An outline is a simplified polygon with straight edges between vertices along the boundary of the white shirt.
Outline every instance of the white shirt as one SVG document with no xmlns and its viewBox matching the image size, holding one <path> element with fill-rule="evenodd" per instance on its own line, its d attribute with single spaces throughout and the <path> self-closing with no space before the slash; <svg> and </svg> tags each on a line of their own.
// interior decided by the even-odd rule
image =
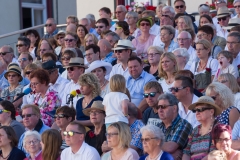
<svg viewBox="0 0 240 160">
<path fill-rule="evenodd" d="M 68 105 L 65 103 L 67 103 L 69 96 L 70 92 L 75 90 L 80 89 L 80 85 L 78 83 L 74 83 L 72 80 L 66 84 L 65 87 L 64 91 L 62 92 L 64 92 L 63 96 L 61 100 L 62 100 L 62 106 L 64 105 Z M 79 99 L 83 96 L 75 96 L 73 99 L 73 105 L 76 110 L 76 104 L 78 100 Z"/>
<path fill-rule="evenodd" d="M 240 52 L 239 52 L 236 58 L 233 59 L 232 65 L 236 68 L 238 69 L 237 66 L 240 65 Z M 239 75 L 238 76 L 239 78 Z"/>
<path fill-rule="evenodd" d="M 216 35 L 224 38 L 227 39 L 228 34 L 229 32 L 225 29 L 219 28 L 217 31 Z"/>
<path fill-rule="evenodd" d="M 22 100 L 22 104 L 21 108 L 27 104 L 33 104 L 34 100 L 34 94 L 31 94 L 31 93 L 27 95 L 24 95 Z M 26 85 L 23 89 L 23 91 L 31 86 L 30 85 L 29 83 L 28 85 Z"/>
<path fill-rule="evenodd" d="M 173 85 L 173 83 L 169 84 L 167 84 L 165 79 L 164 78 L 160 78 L 158 81 L 158 84 L 159 82 L 162 87 L 163 91 L 163 92 L 167 93 L 171 93 L 168 89 L 172 87 Z"/>
<path fill-rule="evenodd" d="M 197 62 L 198 60 L 197 53 L 196 55 L 196 51 L 191 45 L 188 49 L 189 56 L 189 60 L 186 65 L 189 66 L 193 65 L 192 64 Z"/>
<path fill-rule="evenodd" d="M 216 32 L 218 32 L 219 29 L 220 31 L 221 27 L 218 23 L 218 21 L 216 15 L 213 19 L 212 17 L 213 24 L 214 24 L 216 28 Z"/>
<path fill-rule="evenodd" d="M 110 73 L 109 80 L 113 75 L 117 74 L 120 74 L 124 76 L 125 80 L 127 81 L 127 80 L 130 75 L 127 67 L 125 70 L 124 70 L 121 63 L 119 63 L 113 66 L 111 71 Z"/>
<path fill-rule="evenodd" d="M 153 45 L 154 46 L 158 46 L 162 48 L 162 44 L 165 44 L 161 41 L 160 34 L 159 34 L 154 38 Z"/>
<path fill-rule="evenodd" d="M 69 80 L 68 80 L 64 78 L 59 75 L 55 83 L 56 84 L 50 84 L 53 89 L 57 92 L 60 99 L 63 99 L 64 97 L 63 98 L 64 94 L 64 90 L 67 83 L 69 83 Z"/>
<path fill-rule="evenodd" d="M 160 34 L 160 26 L 155 24 L 154 22 L 154 25 L 150 28 L 149 33 L 157 36 L 158 35 Z"/>
<path fill-rule="evenodd" d="M 232 132 L 232 140 L 238 140 L 240 137 L 240 120 L 236 121 L 238 122 L 235 122 Z"/>
<path fill-rule="evenodd" d="M 37 49 L 35 46 L 33 50 L 32 48 L 32 52 L 31 50 L 30 54 L 32 57 L 34 61 L 36 58 L 35 53 L 35 49 Z"/>
<path fill-rule="evenodd" d="M 62 72 L 61 77 L 67 79 L 67 68 L 66 70 Z"/>
<path fill-rule="evenodd" d="M 220 65 L 218 65 L 218 69 L 213 80 L 213 82 L 217 82 L 218 80 L 218 78 L 221 74 L 228 73 L 232 74 L 236 79 L 239 75 L 237 68 L 235 68 L 235 66 L 231 64 L 230 64 L 225 68 L 224 69 L 220 67 L 222 66 Z"/>
<path fill-rule="evenodd" d="M 179 110 L 178 112 L 180 116 L 180 117 L 188 121 L 193 127 L 194 129 L 197 125 L 201 124 L 197 121 L 196 117 L 196 114 L 194 113 L 190 110 L 189 109 L 187 113 L 186 114 L 183 104 L 182 106 L 182 102 L 179 102 L 178 105 Z M 198 101 L 198 97 L 197 96 L 193 94 L 192 104 Z"/>
<path fill-rule="evenodd" d="M 239 112 L 240 110 L 240 92 L 236 92 L 238 93 L 234 94 L 234 106 L 238 108 Z"/>
<path fill-rule="evenodd" d="M 100 160 L 100 156 L 96 149 L 84 142 L 83 142 L 79 150 L 74 154 L 72 151 L 71 147 L 69 147 L 63 150 L 61 154 L 61 159 L 64 160 Z"/>
</svg>

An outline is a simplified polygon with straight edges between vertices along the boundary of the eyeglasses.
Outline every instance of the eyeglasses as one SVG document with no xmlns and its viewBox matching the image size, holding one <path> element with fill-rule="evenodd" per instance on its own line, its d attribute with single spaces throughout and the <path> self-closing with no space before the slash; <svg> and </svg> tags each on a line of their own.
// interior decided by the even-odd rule
<svg viewBox="0 0 240 160">
<path fill-rule="evenodd" d="M 177 38 L 177 41 L 185 41 L 189 39 L 190 38 Z"/>
<path fill-rule="evenodd" d="M 198 34 L 197 37 L 197 38 L 201 38 L 202 37 L 205 35 L 208 35 L 203 33 L 202 34 Z"/>
<path fill-rule="evenodd" d="M 231 42 L 227 41 L 227 43 L 226 41 L 227 45 L 231 45 L 240 43 L 240 42 Z"/>
<path fill-rule="evenodd" d="M 161 53 L 150 53 L 146 55 L 149 57 L 153 57 L 160 54 Z"/>
<path fill-rule="evenodd" d="M 86 53 L 84 57 L 88 57 L 96 53 L 88 53 L 87 55 Z"/>
<path fill-rule="evenodd" d="M 67 71 L 74 71 L 74 67 L 69 67 L 68 66 Z"/>
<path fill-rule="evenodd" d="M 199 48 L 201 49 L 196 49 L 196 52 L 199 52 L 207 49 L 203 48 Z"/>
<path fill-rule="evenodd" d="M 51 24 L 45 24 L 45 27 L 51 27 L 53 25 Z"/>
<path fill-rule="evenodd" d="M 214 108 L 196 108 L 198 109 L 193 109 L 192 112 L 194 113 L 199 112 L 203 112 L 203 111 L 212 109 Z"/>
<path fill-rule="evenodd" d="M 184 8 L 184 5 L 179 5 L 181 6 L 175 6 L 176 9 L 183 8 Z"/>
<path fill-rule="evenodd" d="M 123 28 L 121 27 L 117 27 L 116 26 L 115 31 L 118 29 Z"/>
<path fill-rule="evenodd" d="M 141 142 L 145 142 L 143 141 L 148 142 L 153 139 L 159 139 L 156 137 L 152 137 L 154 138 L 141 138 Z"/>
<path fill-rule="evenodd" d="M 171 35 L 169 34 L 160 34 L 160 37 L 164 37 L 168 35 Z"/>
<path fill-rule="evenodd" d="M 64 114 L 56 114 L 55 116 L 54 114 L 54 118 L 62 118 L 69 117 Z"/>
<path fill-rule="evenodd" d="M 36 86 L 40 83 L 34 82 L 36 83 L 30 83 L 30 86 Z"/>
<path fill-rule="evenodd" d="M 4 109 L 0 109 L 0 114 L 2 114 L 4 112 L 9 112 L 9 111 Z"/>
<path fill-rule="evenodd" d="M 87 40 L 84 42 L 89 43 L 93 42 L 93 40 Z"/>
<path fill-rule="evenodd" d="M 103 28 L 105 26 L 96 26 L 96 28 Z"/>
<path fill-rule="evenodd" d="M 13 78 L 19 75 L 15 74 L 12 74 L 14 75 L 8 74 L 7 77 L 10 78 L 8 77 L 13 77 Z"/>
<path fill-rule="evenodd" d="M 141 14 L 142 14 L 142 11 L 139 11 L 136 13 Z"/>
<path fill-rule="evenodd" d="M 124 11 L 116 11 L 115 14 L 119 14 L 123 12 Z"/>
<path fill-rule="evenodd" d="M 118 135 L 118 133 L 105 133 L 105 136 L 110 138 L 115 135 Z"/>
<path fill-rule="evenodd" d="M 170 18 L 170 16 L 168 15 L 162 15 L 162 17 L 166 17 Z"/>
<path fill-rule="evenodd" d="M 179 92 L 177 91 L 187 88 L 185 87 L 180 87 L 178 88 L 176 87 L 172 87 L 168 89 L 170 92 L 174 92 L 172 91 L 177 92 Z"/>
<path fill-rule="evenodd" d="M 70 60 L 72 58 L 70 57 L 61 57 L 61 60 Z"/>
<path fill-rule="evenodd" d="M 174 106 L 170 104 L 168 105 L 160 105 L 156 106 L 156 108 L 157 110 L 161 108 L 161 109 L 165 109 L 170 106 Z"/>
<path fill-rule="evenodd" d="M 64 39 L 66 43 L 67 42 L 72 42 L 76 39 Z"/>
<path fill-rule="evenodd" d="M 26 71 L 25 74 L 28 75 L 33 71 Z"/>
<path fill-rule="evenodd" d="M 28 118 L 32 116 L 33 115 L 37 115 L 35 114 L 25 114 L 27 115 L 22 115 L 22 119 L 23 118 L 29 117 Z"/>
<path fill-rule="evenodd" d="M 224 139 L 218 138 L 220 139 L 215 139 L 215 140 L 217 143 L 221 143 L 225 141 L 226 142 L 230 140 L 231 139 L 225 138 Z"/>
<path fill-rule="evenodd" d="M 233 7 L 235 8 L 240 8 L 240 5 L 236 5 L 236 6 Z"/>
<path fill-rule="evenodd" d="M 71 137 L 75 134 L 83 134 L 83 133 L 72 131 L 64 131 L 63 134 L 64 136 L 68 136 L 67 135 Z"/>
<path fill-rule="evenodd" d="M 29 145 L 33 144 L 34 145 L 38 143 L 40 141 L 38 140 L 34 140 L 26 142 L 27 145 Z"/>
<path fill-rule="evenodd" d="M 156 93 L 157 92 L 152 92 L 148 93 L 144 93 L 143 97 L 144 95 L 144 98 L 148 98 L 150 96 L 151 97 L 155 97 Z"/>
<path fill-rule="evenodd" d="M 219 22 L 220 21 L 223 20 L 224 21 L 228 18 L 226 17 L 220 17 L 222 18 L 217 18 Z"/>
<path fill-rule="evenodd" d="M 0 55 L 3 56 L 7 54 L 8 53 L 12 53 L 10 52 L 0 52 Z"/>
<path fill-rule="evenodd" d="M 140 23 L 140 26 L 146 26 L 144 25 L 149 26 L 151 25 L 148 23 Z"/>
<path fill-rule="evenodd" d="M 17 44 L 16 47 L 20 47 L 24 46 L 24 44 Z"/>
<path fill-rule="evenodd" d="M 90 115 L 99 115 L 101 113 L 105 113 L 101 111 L 90 111 L 90 113 L 89 111 Z"/>
<path fill-rule="evenodd" d="M 121 52 L 127 49 L 122 49 L 124 50 L 116 50 L 113 52 L 118 53 L 123 53 Z"/>
<path fill-rule="evenodd" d="M 63 37 L 58 37 L 57 40 L 65 38 Z"/>
<path fill-rule="evenodd" d="M 225 83 L 229 81 L 227 80 L 218 81 L 221 83 Z"/>
<path fill-rule="evenodd" d="M 18 62 L 20 63 L 28 60 L 26 59 L 28 58 L 21 58 L 23 59 L 19 59 Z"/>
</svg>

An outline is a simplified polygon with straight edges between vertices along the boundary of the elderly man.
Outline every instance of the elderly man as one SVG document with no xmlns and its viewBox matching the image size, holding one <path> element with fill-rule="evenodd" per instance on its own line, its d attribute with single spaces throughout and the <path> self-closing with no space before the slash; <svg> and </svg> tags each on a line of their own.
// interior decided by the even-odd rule
<svg viewBox="0 0 240 160">
<path fill-rule="evenodd" d="M 14 51 L 11 46 L 7 45 L 5 45 L 1 47 L 0 50 L 0 59 L 4 61 L 1 62 L 4 62 L 6 67 L 12 62 L 17 63 L 17 59 L 15 58 L 14 57 Z"/>
<path fill-rule="evenodd" d="M 85 52 L 85 57 L 88 63 L 90 64 L 95 61 L 98 60 L 100 60 L 100 50 L 99 46 L 98 46 L 94 44 L 89 44 L 91 45 L 86 46 L 85 50 L 86 54 Z"/>
<path fill-rule="evenodd" d="M 145 84 L 151 81 L 156 81 L 155 77 L 152 75 L 148 73 L 143 70 L 142 61 L 139 57 L 134 56 L 129 58 L 127 63 L 130 76 L 127 78 L 126 82 L 126 86 L 130 93 L 131 97 L 131 102 L 141 109 L 143 105 L 147 105 L 146 101 L 144 100 L 142 95 L 144 94 L 143 86 L 145 86 Z M 142 102 L 143 101 L 145 102 Z"/>
<path fill-rule="evenodd" d="M 34 105 L 25 105 L 24 107 L 23 105 L 22 112 L 23 124 L 26 129 L 26 131 L 30 130 L 34 130 L 38 132 L 40 134 L 41 134 L 46 130 L 50 128 L 44 124 L 41 119 L 41 115 L 38 106 Z M 25 136 L 25 133 L 23 133 L 19 140 L 18 147 L 20 149 L 26 153 L 23 147 L 23 140 Z"/>
<path fill-rule="evenodd" d="M 80 18 L 79 24 L 85 26 L 90 34 L 91 33 L 93 33 L 97 38 L 99 36 L 97 32 L 94 28 L 91 27 L 91 21 L 87 18 L 82 18 L 81 20 Z"/>
<path fill-rule="evenodd" d="M 152 20 L 153 24 L 150 29 L 149 32 L 151 34 L 156 35 L 160 34 L 160 26 L 154 23 L 155 21 L 155 12 L 150 10 L 146 10 L 142 13 L 142 17 L 145 18 L 146 17 L 150 17 Z"/>
<path fill-rule="evenodd" d="M 77 26 L 79 21 L 77 17 L 73 15 L 71 15 L 66 18 L 66 23 L 67 25 L 71 24 L 71 23 L 76 25 Z"/>
<path fill-rule="evenodd" d="M 217 12 L 217 17 L 216 15 L 218 22 L 218 23 L 220 26 L 217 30 L 217 35 L 226 39 L 227 39 L 228 31 L 222 27 L 227 27 L 228 25 L 228 23 L 231 17 L 227 7 L 220 7 Z"/>
<path fill-rule="evenodd" d="M 210 9 L 209 5 L 205 4 L 201 4 L 198 8 L 199 14 L 200 16 L 204 15 L 208 15 L 211 16 L 210 13 Z M 197 21 L 197 23 L 198 23 L 198 22 Z"/>
<path fill-rule="evenodd" d="M 116 23 L 112 21 L 111 18 L 112 14 L 110 9 L 108 7 L 104 7 L 99 10 L 99 14 L 100 18 L 106 18 L 109 22 L 110 27 Z M 114 29 L 113 31 L 115 31 Z"/>
<path fill-rule="evenodd" d="M 46 29 L 46 34 L 42 37 L 47 39 L 51 37 L 53 37 L 56 33 L 57 35 L 58 30 L 57 29 L 57 25 L 55 20 L 53 19 L 55 18 L 48 18 L 45 25 Z"/>
<path fill-rule="evenodd" d="M 192 67 L 187 64 L 189 60 L 189 54 L 186 48 L 178 48 L 174 50 L 173 51 L 173 52 L 176 58 L 177 64 L 179 70 L 190 70 L 190 67 Z"/>
<path fill-rule="evenodd" d="M 188 137 L 191 133 L 193 128 L 192 127 L 190 123 L 186 120 L 181 118 L 179 114 L 178 113 L 179 108 L 178 107 L 178 101 L 174 95 L 167 93 L 163 93 L 165 94 L 160 95 L 158 99 L 158 104 L 157 109 L 158 107 L 158 113 L 159 117 L 162 121 L 160 124 L 160 128 L 163 132 L 165 136 L 165 141 L 163 145 L 162 146 L 162 150 L 169 153 L 173 156 L 175 160 L 182 160 L 182 152 L 183 150 L 186 146 L 188 141 Z"/>
<path fill-rule="evenodd" d="M 156 23 L 158 25 L 160 25 L 160 19 L 162 16 L 162 8 L 166 6 L 166 4 L 159 4 L 156 8 L 156 15 L 158 19 Z"/>
<path fill-rule="evenodd" d="M 91 25 L 89 25 L 93 28 L 95 28 L 95 26 L 96 20 L 94 15 L 90 13 L 91 14 L 87 14 L 85 18 L 89 19 L 91 21 Z"/>
<path fill-rule="evenodd" d="M 26 37 L 23 36 L 19 37 L 16 45 L 19 55 L 23 52 L 28 52 L 29 50 L 30 44 L 30 40 Z"/>
<path fill-rule="evenodd" d="M 101 39 L 101 34 L 105 31 L 109 30 L 109 23 L 107 19 L 105 18 L 100 18 L 102 19 L 97 20 L 96 25 L 96 30 L 98 34 L 98 37 L 96 38 Z"/>
<path fill-rule="evenodd" d="M 112 48 L 114 48 L 114 46 L 120 39 L 119 35 L 114 32 L 110 32 L 106 34 L 104 38 L 110 43 Z"/>
<path fill-rule="evenodd" d="M 116 7 L 115 14 L 118 21 L 124 21 L 125 20 L 125 16 L 127 12 L 127 10 L 125 6 L 123 5 L 119 5 Z M 111 31 L 115 31 L 116 24 L 113 24 L 110 29 Z"/>
<path fill-rule="evenodd" d="M 41 43 L 40 47 L 38 51 L 39 51 L 39 55 L 42 60 L 42 56 L 46 53 L 54 53 L 54 49 L 52 47 L 49 43 Z"/>
<path fill-rule="evenodd" d="M 76 33 L 77 27 L 74 23 L 69 23 L 71 24 L 68 24 L 66 28 L 66 32 L 71 32 Z"/>
<path fill-rule="evenodd" d="M 157 109 L 158 103 L 158 98 L 163 92 L 163 90 L 161 86 L 158 82 L 154 81 L 150 81 L 152 82 L 148 82 L 144 87 L 144 93 L 143 95 L 149 107 L 143 112 L 142 120 L 145 125 L 154 125 L 159 127 L 161 120 L 159 118 Z"/>
<path fill-rule="evenodd" d="M 67 126 L 66 131 L 62 132 L 65 137 L 66 144 L 71 147 L 69 147 L 67 148 L 62 151 L 61 155 L 61 159 L 65 160 L 69 159 L 73 160 L 77 160 L 81 159 L 86 160 L 100 160 L 100 156 L 96 149 L 87 144 L 84 140 L 85 140 L 86 131 L 84 125 L 83 127 L 80 123 L 73 121 Z"/>
<path fill-rule="evenodd" d="M 113 57 L 112 47 L 110 43 L 105 39 L 102 39 L 98 41 L 98 45 L 100 48 L 100 56 L 101 60 L 105 62 L 112 63 L 116 58 Z"/>
</svg>

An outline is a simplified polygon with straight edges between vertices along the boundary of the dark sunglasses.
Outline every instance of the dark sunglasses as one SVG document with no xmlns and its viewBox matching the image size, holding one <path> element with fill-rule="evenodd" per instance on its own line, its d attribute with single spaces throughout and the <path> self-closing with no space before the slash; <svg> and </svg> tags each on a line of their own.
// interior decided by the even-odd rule
<svg viewBox="0 0 240 160">
<path fill-rule="evenodd" d="M 215 101 L 217 97 L 218 96 L 211 96 L 211 98 Z"/>
<path fill-rule="evenodd" d="M 151 25 L 148 23 L 140 23 L 140 26 L 146 26 L 144 25 L 149 26 Z"/>
<path fill-rule="evenodd" d="M 0 109 L 0 114 L 2 114 L 4 112 L 10 112 L 8 110 Z"/>
<path fill-rule="evenodd" d="M 67 42 L 71 42 L 75 40 L 74 39 L 63 39 Z"/>
<path fill-rule="evenodd" d="M 240 8 L 240 5 L 236 5 L 236 6 L 233 7 L 235 8 Z"/>
<path fill-rule="evenodd" d="M 0 52 L 0 55 L 4 55 L 3 56 L 7 54 L 8 53 L 12 53 L 10 52 Z"/>
<path fill-rule="evenodd" d="M 179 5 L 181 6 L 175 6 L 176 9 L 183 8 L 184 8 L 184 5 Z"/>
<path fill-rule="evenodd" d="M 72 58 L 70 57 L 62 57 L 61 60 L 70 60 Z"/>
<path fill-rule="evenodd" d="M 22 118 L 28 117 L 28 118 L 32 116 L 32 115 L 36 115 L 34 114 L 25 114 L 27 115 L 22 115 Z"/>
<path fill-rule="evenodd" d="M 74 71 L 74 67 L 69 67 L 68 66 L 67 71 Z"/>
<path fill-rule="evenodd" d="M 20 47 L 24 46 L 24 44 L 17 44 L 16 47 Z"/>
<path fill-rule="evenodd" d="M 148 93 L 144 93 L 143 97 L 144 95 L 144 98 L 148 98 L 150 96 L 151 97 L 155 97 L 156 93 L 157 92 L 152 92 Z"/>
<path fill-rule="evenodd" d="M 83 134 L 83 133 L 72 131 L 64 131 L 63 134 L 65 136 L 69 135 L 71 137 L 75 134 Z"/>
<path fill-rule="evenodd" d="M 220 21 L 223 20 L 224 21 L 228 18 L 226 17 L 220 17 L 222 18 L 217 18 L 219 22 Z"/>
<path fill-rule="evenodd" d="M 26 71 L 25 74 L 28 75 L 33 71 Z"/>
<path fill-rule="evenodd" d="M 170 18 L 170 16 L 168 15 L 162 15 L 162 17 L 166 17 Z"/>
<path fill-rule="evenodd" d="M 45 27 L 51 27 L 53 25 L 51 24 L 45 24 Z"/>
<path fill-rule="evenodd" d="M 142 11 L 139 11 L 136 13 L 141 14 L 142 14 Z"/>
<path fill-rule="evenodd" d="M 194 113 L 199 112 L 203 112 L 203 111 L 212 109 L 214 108 L 202 108 L 200 109 L 193 109 L 192 112 Z"/>
<path fill-rule="evenodd" d="M 103 28 L 105 26 L 96 26 L 96 28 Z"/>
<path fill-rule="evenodd" d="M 29 60 L 27 58 L 21 58 L 23 59 L 19 59 L 18 61 L 19 63 Z"/>
<path fill-rule="evenodd" d="M 171 105 L 160 105 L 156 106 L 156 108 L 157 110 L 161 108 L 161 109 L 165 109 L 170 106 L 174 106 L 170 104 Z"/>
<path fill-rule="evenodd" d="M 54 118 L 62 118 L 69 117 L 67 115 L 63 114 L 59 114 L 57 115 L 58 114 L 54 115 Z"/>
<path fill-rule="evenodd" d="M 127 49 L 122 49 L 124 50 L 116 50 L 113 52 L 118 53 L 123 53 L 121 52 Z"/>
<path fill-rule="evenodd" d="M 178 91 L 183 89 L 187 87 L 182 87 L 176 88 L 178 87 L 172 87 L 168 89 L 170 92 L 174 92 L 172 91 L 177 92 L 178 92 Z"/>
<path fill-rule="evenodd" d="M 57 40 L 65 38 L 63 37 L 58 37 Z"/>
</svg>

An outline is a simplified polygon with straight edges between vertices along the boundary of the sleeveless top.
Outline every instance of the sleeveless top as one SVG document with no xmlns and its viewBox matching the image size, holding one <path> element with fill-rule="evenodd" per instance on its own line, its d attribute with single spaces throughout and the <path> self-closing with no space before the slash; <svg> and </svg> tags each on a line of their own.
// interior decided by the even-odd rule
<svg viewBox="0 0 240 160">
<path fill-rule="evenodd" d="M 229 117 L 230 111 L 234 108 L 238 109 L 236 107 L 232 106 L 223 111 L 220 115 L 216 117 L 219 123 L 229 125 Z"/>
</svg>

